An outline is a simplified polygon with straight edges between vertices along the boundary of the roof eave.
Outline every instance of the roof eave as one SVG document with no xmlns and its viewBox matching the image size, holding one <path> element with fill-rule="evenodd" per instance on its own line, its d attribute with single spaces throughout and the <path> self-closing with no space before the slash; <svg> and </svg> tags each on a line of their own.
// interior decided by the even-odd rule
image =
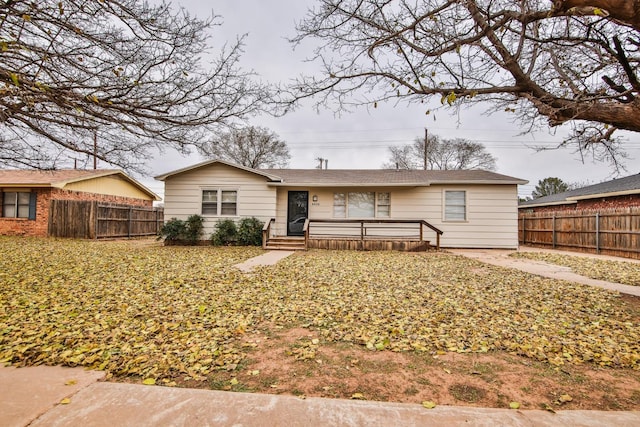
<svg viewBox="0 0 640 427">
<path fill-rule="evenodd" d="M 553 206 L 568 205 L 573 204 L 577 204 L 577 201 L 565 200 L 561 201 L 553 202 L 541 203 L 533 204 L 519 205 L 517 209 L 532 208 L 538 207 Z"/>
<path fill-rule="evenodd" d="M 420 183 L 352 183 L 320 183 L 298 182 L 270 182 L 266 185 L 280 187 L 311 187 L 309 188 L 336 187 L 417 187 L 419 186 L 426 187 L 431 184 L 422 182 Z"/>
<path fill-rule="evenodd" d="M 292 182 L 272 182 L 267 184 L 271 186 L 286 187 L 373 187 L 426 187 L 434 185 L 523 185 L 529 181 L 519 180 L 508 181 L 504 180 L 457 180 L 453 181 L 445 180 L 429 180 L 431 181 L 397 183 L 389 182 L 383 182 L 379 183 L 373 182 L 361 183 L 363 182 L 329 183 Z"/>
</svg>

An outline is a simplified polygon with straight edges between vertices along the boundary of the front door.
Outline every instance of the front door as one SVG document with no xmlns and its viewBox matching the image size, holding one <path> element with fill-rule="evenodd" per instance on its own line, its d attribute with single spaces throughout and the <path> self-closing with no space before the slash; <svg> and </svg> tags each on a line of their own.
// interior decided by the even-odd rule
<svg viewBox="0 0 640 427">
<path fill-rule="evenodd" d="M 308 216 L 308 191 L 289 191 L 288 194 L 287 228 L 287 236 L 300 236 L 304 235 L 303 229 L 305 220 Z"/>
</svg>

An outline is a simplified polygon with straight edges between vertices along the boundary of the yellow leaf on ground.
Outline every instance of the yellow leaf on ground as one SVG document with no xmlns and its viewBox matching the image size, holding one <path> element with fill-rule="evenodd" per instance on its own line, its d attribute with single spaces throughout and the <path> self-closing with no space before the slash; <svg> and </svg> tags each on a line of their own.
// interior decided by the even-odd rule
<svg viewBox="0 0 640 427">
<path fill-rule="evenodd" d="M 65 398 L 61 400 L 60 403 L 61 404 L 65 405 L 71 403 L 71 399 L 69 398 Z"/>
<path fill-rule="evenodd" d="M 148 378 L 146 379 L 145 379 L 141 382 L 145 385 L 154 385 L 156 384 L 156 380 L 153 378 Z"/>
<path fill-rule="evenodd" d="M 73 379 L 71 380 L 69 380 L 65 382 L 65 385 L 73 385 L 77 384 L 77 380 Z"/>
<path fill-rule="evenodd" d="M 436 407 L 437 406 L 435 402 L 431 401 L 423 401 L 422 404 L 422 406 L 428 409 L 432 409 Z"/>
<path fill-rule="evenodd" d="M 519 409 L 520 407 L 520 403 L 518 402 L 510 402 L 509 406 L 511 410 L 512 409 Z"/>
<path fill-rule="evenodd" d="M 559 402 L 564 403 L 572 401 L 573 399 L 570 395 L 566 394 L 560 395 Z"/>
</svg>

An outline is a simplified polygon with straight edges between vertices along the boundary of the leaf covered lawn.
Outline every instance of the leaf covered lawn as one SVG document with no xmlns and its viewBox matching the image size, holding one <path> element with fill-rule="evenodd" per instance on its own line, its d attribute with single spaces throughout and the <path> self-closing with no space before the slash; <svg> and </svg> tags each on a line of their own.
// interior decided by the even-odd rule
<svg viewBox="0 0 640 427">
<path fill-rule="evenodd" d="M 256 248 L 176 247 L 148 246 L 114 242 L 0 238 L 0 362 L 17 365 L 60 364 L 106 370 L 111 375 L 153 379 L 159 384 L 171 384 L 173 379 L 189 377 L 200 381 L 217 370 L 238 370 L 246 356 L 243 337 L 261 328 L 302 326 L 317 330 L 323 342 L 352 342 L 374 351 L 463 352 L 507 351 L 555 364 L 588 362 L 603 366 L 640 368 L 640 330 L 636 317 L 626 310 L 619 296 L 599 289 L 556 281 L 488 265 L 446 253 L 352 252 L 312 251 L 296 254 L 271 267 L 264 267 L 244 276 L 232 265 L 263 252 Z"/>
<path fill-rule="evenodd" d="M 542 252 L 516 252 L 510 255 L 515 258 L 519 258 L 530 259 L 568 267 L 575 273 L 593 279 L 635 286 L 640 286 L 640 263 L 631 261 L 620 261 L 585 257 L 554 253 Z"/>
</svg>

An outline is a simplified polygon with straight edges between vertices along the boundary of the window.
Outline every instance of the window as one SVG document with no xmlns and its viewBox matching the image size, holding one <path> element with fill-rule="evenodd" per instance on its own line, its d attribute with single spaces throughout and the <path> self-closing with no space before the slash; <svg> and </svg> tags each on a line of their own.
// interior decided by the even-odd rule
<svg viewBox="0 0 640 427">
<path fill-rule="evenodd" d="M 390 217 L 390 193 L 377 193 L 377 217 L 381 217 L 388 218 Z"/>
<path fill-rule="evenodd" d="M 334 193 L 334 197 L 333 214 L 334 218 L 346 218 L 346 198 L 344 193 Z"/>
<path fill-rule="evenodd" d="M 445 195 L 444 218 L 445 221 L 466 221 L 466 191 L 445 191 Z"/>
<path fill-rule="evenodd" d="M 36 199 L 36 194 L 28 192 L 2 192 L 2 217 L 13 218 L 22 218 L 35 219 Z"/>
<path fill-rule="evenodd" d="M 334 193 L 334 199 L 333 214 L 334 218 L 361 218 L 390 217 L 390 193 L 360 192 L 350 192 L 348 193 Z"/>
<path fill-rule="evenodd" d="M 233 190 L 226 190 L 217 189 L 213 190 L 202 190 L 202 215 L 223 216 L 233 216 L 237 215 L 237 191 Z"/>
<path fill-rule="evenodd" d="M 375 217 L 375 193 L 371 192 L 367 192 L 357 193 L 353 192 L 348 194 L 347 198 L 348 214 L 348 218 L 368 218 Z"/>
</svg>

